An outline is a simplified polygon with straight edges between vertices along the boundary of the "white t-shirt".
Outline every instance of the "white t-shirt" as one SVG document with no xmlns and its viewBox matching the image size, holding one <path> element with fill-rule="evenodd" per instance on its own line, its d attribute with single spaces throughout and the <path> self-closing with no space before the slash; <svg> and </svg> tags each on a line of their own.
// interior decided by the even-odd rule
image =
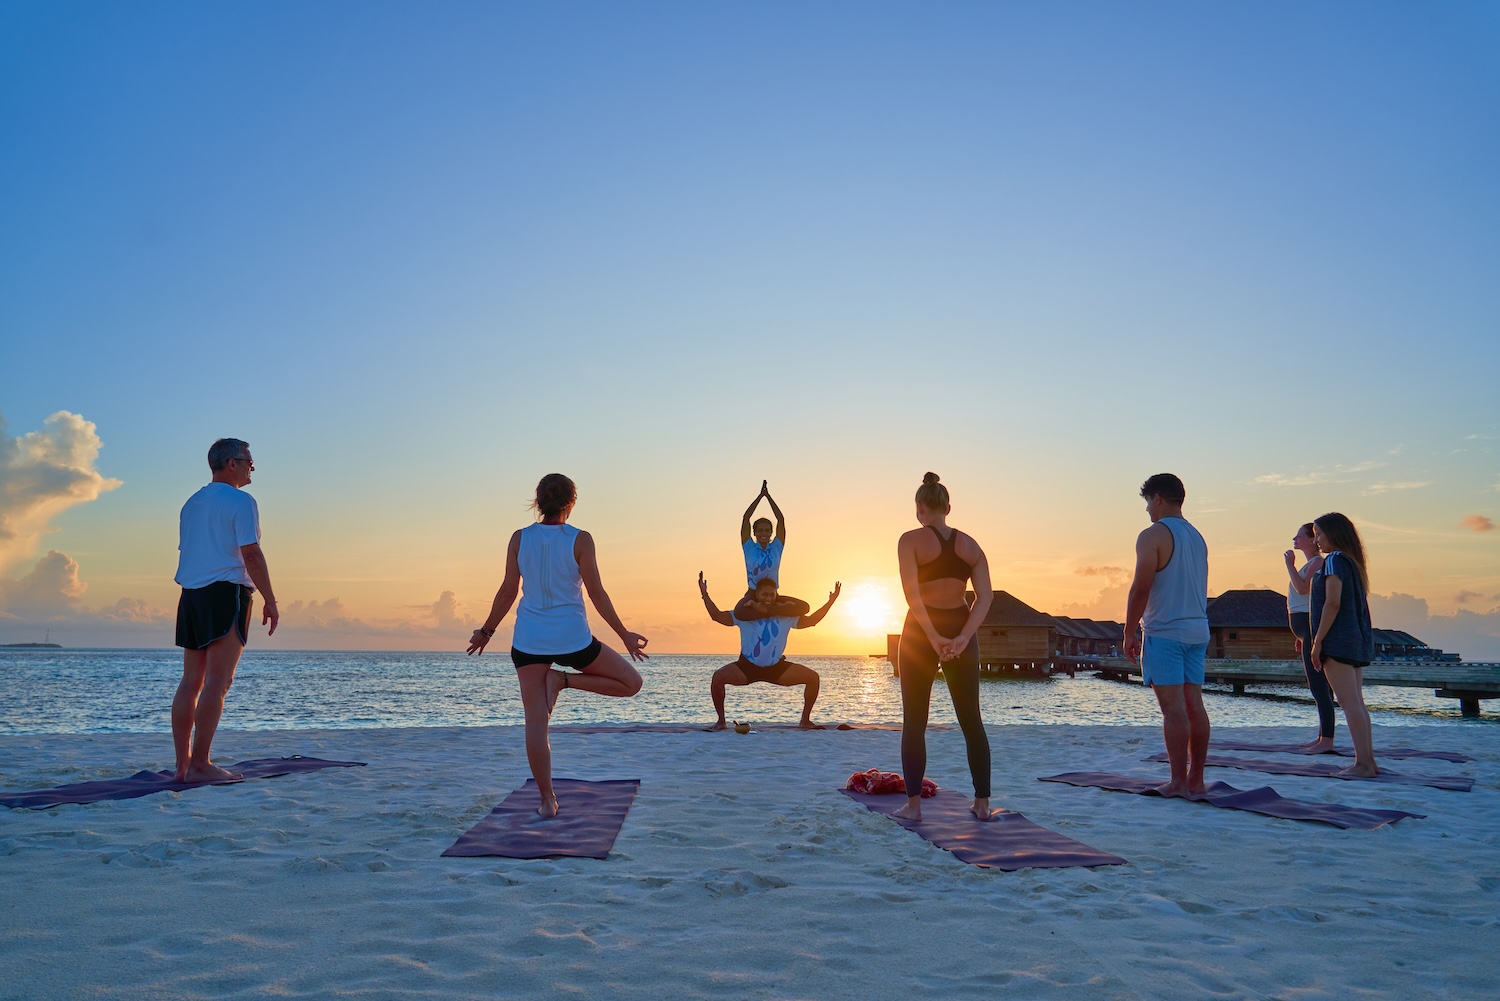
<svg viewBox="0 0 1500 1001">
<path fill-rule="evenodd" d="M 240 551 L 242 546 L 258 543 L 261 535 L 256 501 L 251 495 L 226 483 L 210 482 L 192 495 L 184 505 L 180 514 L 179 563 L 175 578 L 176 584 L 189 589 L 201 588 L 216 582 L 227 581 L 254 587 Z"/>
<path fill-rule="evenodd" d="M 779 568 L 784 545 L 781 539 L 775 538 L 763 549 L 754 538 L 743 543 L 748 585 L 752 590 L 761 579 L 768 577 L 780 583 Z"/>
<path fill-rule="evenodd" d="M 741 655 L 752 664 L 761 667 L 771 667 L 782 660 L 789 636 L 800 617 L 787 617 L 750 620 L 742 620 L 731 615 L 741 634 Z"/>
</svg>

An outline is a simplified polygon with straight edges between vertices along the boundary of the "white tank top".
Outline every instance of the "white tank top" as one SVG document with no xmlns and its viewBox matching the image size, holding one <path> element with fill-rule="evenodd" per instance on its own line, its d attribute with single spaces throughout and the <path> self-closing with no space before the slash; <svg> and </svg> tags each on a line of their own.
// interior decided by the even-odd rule
<svg viewBox="0 0 1500 1001">
<path fill-rule="evenodd" d="M 518 560 L 522 581 L 522 595 L 518 606 L 512 644 L 517 650 L 534 654 L 559 655 L 581 651 L 590 645 L 592 638 L 583 601 L 583 587 L 574 550 L 578 529 L 566 524 L 552 525 L 536 523 L 521 530 Z"/>
<path fill-rule="evenodd" d="M 1147 635 L 1189 644 L 1208 643 L 1210 636 L 1207 615 L 1207 582 L 1208 568 L 1206 544 L 1199 532 L 1183 518 L 1165 517 L 1158 521 L 1172 532 L 1173 552 L 1166 566 L 1155 575 L 1143 619 L 1143 628 Z"/>
<path fill-rule="evenodd" d="M 1293 585 L 1289 583 L 1287 599 L 1288 613 L 1310 613 L 1311 593 L 1298 593 Z M 1299 570 L 1299 575 L 1305 580 L 1307 579 Z M 1306 569 L 1306 563 L 1302 569 Z"/>
</svg>

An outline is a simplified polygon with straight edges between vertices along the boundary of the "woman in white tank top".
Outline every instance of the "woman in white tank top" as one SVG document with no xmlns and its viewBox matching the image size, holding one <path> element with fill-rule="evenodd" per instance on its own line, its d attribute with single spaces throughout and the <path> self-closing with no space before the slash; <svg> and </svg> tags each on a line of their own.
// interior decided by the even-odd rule
<svg viewBox="0 0 1500 1001">
<path fill-rule="evenodd" d="M 646 637 L 629 631 L 621 622 L 600 579 L 592 536 L 566 524 L 576 502 L 576 487 L 568 477 L 553 472 L 539 482 L 533 504 L 542 520 L 513 534 L 507 548 L 505 575 L 483 627 L 474 631 L 467 652 L 480 655 L 519 595 L 511 656 L 519 678 L 525 718 L 525 742 L 528 760 L 541 797 L 540 816 L 553 817 L 559 809 L 552 781 L 548 722 L 560 692 L 568 688 L 613 697 L 632 697 L 642 688 L 642 678 L 630 662 L 591 635 L 582 598 L 585 589 L 601 617 L 618 634 L 631 660 L 645 660 Z M 552 667 L 553 663 L 581 672 L 572 674 Z"/>
</svg>

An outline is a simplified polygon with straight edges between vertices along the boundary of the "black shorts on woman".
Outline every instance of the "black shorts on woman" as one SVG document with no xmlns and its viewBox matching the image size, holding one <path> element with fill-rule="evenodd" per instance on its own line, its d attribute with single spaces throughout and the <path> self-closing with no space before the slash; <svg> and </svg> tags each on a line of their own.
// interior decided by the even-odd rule
<svg viewBox="0 0 1500 1001">
<path fill-rule="evenodd" d="M 510 653 L 514 666 L 519 667 L 538 664 L 550 667 L 554 664 L 580 671 L 595 661 L 603 650 L 602 642 L 591 636 L 590 644 L 578 651 L 564 654 L 535 654 L 523 652 L 512 646 Z"/>
</svg>

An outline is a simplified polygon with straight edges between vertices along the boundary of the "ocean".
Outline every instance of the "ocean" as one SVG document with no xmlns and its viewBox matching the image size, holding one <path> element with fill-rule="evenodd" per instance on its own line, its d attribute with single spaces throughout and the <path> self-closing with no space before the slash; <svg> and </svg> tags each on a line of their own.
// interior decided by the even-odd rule
<svg viewBox="0 0 1500 1001">
<path fill-rule="evenodd" d="M 517 725 L 524 720 L 514 672 L 505 653 L 474 658 L 452 652 L 257 651 L 246 650 L 228 699 L 222 727 L 243 730 Z M 0 649 L 0 734 L 169 732 L 169 703 L 181 671 L 181 651 L 126 649 Z M 986 679 L 981 686 L 981 711 L 987 724 L 1156 725 L 1160 719 L 1152 695 L 1143 686 L 1082 676 L 1041 680 Z M 634 699 L 614 699 L 564 692 L 553 718 L 554 725 L 613 725 L 712 722 L 708 678 L 727 659 L 721 655 L 658 655 L 639 665 L 646 684 Z M 887 660 L 873 657 L 799 657 L 823 677 L 814 719 L 824 723 L 900 724 L 900 691 Z M 1242 696 L 1209 687 L 1204 696 L 1215 727 L 1299 725 L 1315 730 L 1316 712 L 1304 688 L 1260 688 Z M 1438 699 L 1424 689 L 1368 687 L 1365 694 L 1376 726 L 1493 725 L 1500 715 L 1488 710 L 1479 720 L 1460 720 L 1456 701 Z M 801 690 L 759 684 L 727 691 L 727 716 L 754 722 L 795 722 L 801 710 Z M 932 724 L 956 723 L 945 691 L 934 692 Z"/>
</svg>

